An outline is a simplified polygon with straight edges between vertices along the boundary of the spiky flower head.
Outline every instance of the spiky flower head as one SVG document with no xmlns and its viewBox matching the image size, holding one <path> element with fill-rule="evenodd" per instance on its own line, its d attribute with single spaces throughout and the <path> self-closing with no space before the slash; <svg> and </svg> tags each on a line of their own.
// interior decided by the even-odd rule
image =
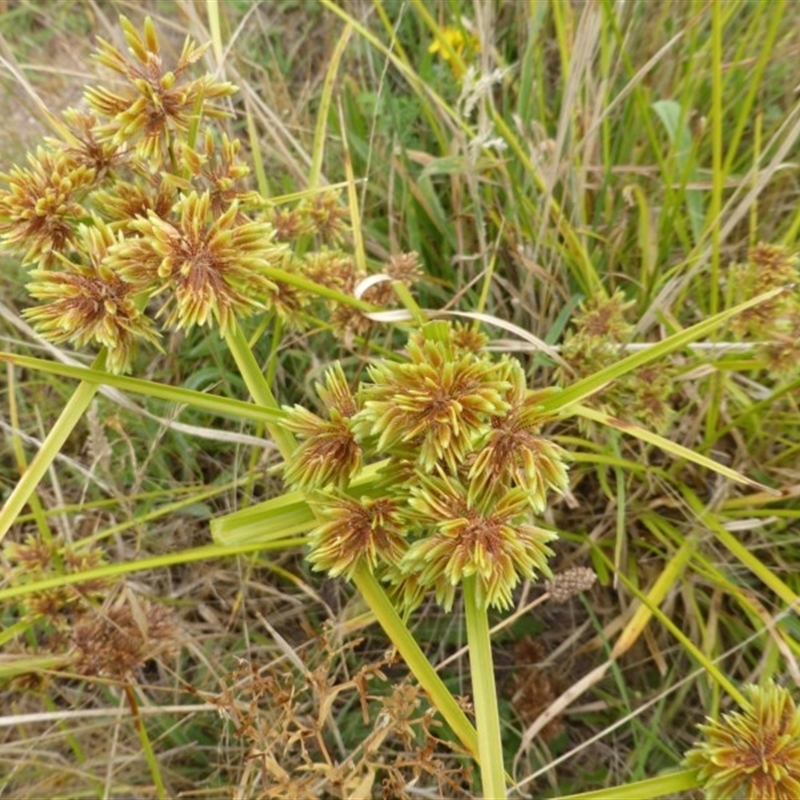
<svg viewBox="0 0 800 800">
<path fill-rule="evenodd" d="M 266 209 L 265 216 L 274 228 L 276 240 L 280 242 L 292 243 L 301 237 L 313 232 L 313 227 L 307 216 L 299 208 L 286 208 L 278 206 L 271 206 Z"/>
<path fill-rule="evenodd" d="M 86 100 L 97 115 L 106 120 L 97 130 L 99 138 L 120 145 L 135 141 L 138 156 L 143 159 L 157 161 L 165 156 L 177 133 L 188 130 L 192 117 L 199 112 L 206 116 L 222 116 L 222 112 L 208 105 L 208 101 L 233 94 L 237 88 L 231 84 L 217 81 L 210 75 L 183 82 L 187 69 L 201 58 L 208 45 L 199 46 L 187 38 L 177 64 L 170 70 L 163 62 L 155 28 L 149 16 L 145 21 L 142 36 L 127 18 L 122 17 L 121 22 L 132 59 L 127 58 L 113 45 L 101 39 L 94 60 L 126 79 L 125 85 L 116 92 L 106 88 L 90 87 L 85 92 Z"/>
<path fill-rule="evenodd" d="M 482 447 L 478 450 L 469 472 L 469 497 L 471 502 L 498 487 L 519 486 L 527 492 L 531 508 L 539 514 L 545 509 L 548 490 L 562 493 L 568 484 L 566 463 L 567 453 L 555 443 L 540 434 L 541 428 L 550 419 L 539 410 L 539 405 L 547 392 L 528 390 L 525 384 L 525 376 L 517 362 L 508 361 L 508 376 L 514 389 L 508 394 L 510 408 L 506 413 L 492 418 L 490 430 Z"/>
<path fill-rule="evenodd" d="M 110 228 L 98 219 L 93 226 L 82 225 L 79 230 L 78 248 L 88 263 L 84 264 L 63 260 L 62 269 L 38 269 L 30 272 L 32 280 L 27 287 L 32 296 L 44 303 L 24 310 L 23 315 L 47 338 L 56 343 L 69 341 L 79 348 L 93 343 L 107 348 L 106 367 L 113 372 L 127 372 L 140 341 L 158 344 L 158 334 L 137 301 L 137 288 L 118 275 L 109 263 L 108 252 L 116 240 Z"/>
<path fill-rule="evenodd" d="M 309 280 L 322 286 L 346 293 L 351 293 L 359 277 L 353 258 L 342 251 L 323 248 L 319 250 L 309 251 L 304 257 L 302 263 L 302 273 Z"/>
<path fill-rule="evenodd" d="M 7 542 L 4 548 L 4 554 L 10 567 L 8 576 L 14 584 L 35 583 L 58 574 L 86 572 L 103 564 L 104 556 L 101 550 L 89 547 L 66 544 L 60 539 L 45 540 L 29 534 L 21 543 Z M 109 582 L 105 579 L 94 579 L 70 585 L 62 585 L 28 594 L 23 601 L 31 614 L 43 616 L 58 629 L 66 626 L 109 592 Z"/>
<path fill-rule="evenodd" d="M 384 280 L 366 289 L 360 296 L 363 300 L 379 307 L 386 307 L 396 301 L 396 295 L 394 285 L 394 281 L 400 281 L 407 287 L 411 287 L 418 281 L 422 274 L 417 253 L 412 251 L 391 256 L 381 270 L 382 274 L 392 280 Z"/>
<path fill-rule="evenodd" d="M 479 604 L 507 608 L 519 580 L 549 573 L 546 560 L 552 553 L 546 544 L 557 536 L 532 525 L 533 510 L 542 510 L 547 489 L 563 490 L 567 482 L 563 452 L 539 432 L 548 419 L 539 408 L 545 393 L 529 391 L 519 362 L 506 357 L 496 361 L 480 349 L 483 338 L 441 321 L 429 323 L 409 339 L 406 361 L 384 359 L 369 367 L 369 379 L 353 394 L 338 364 L 317 391 L 330 419 L 324 419 L 298 406 L 289 410 L 288 426 L 305 440 L 287 463 L 286 478 L 303 490 L 333 486 L 337 490 L 313 493 L 311 501 L 322 524 L 311 534 L 311 559 L 317 568 L 348 577 L 362 564 L 386 584 L 399 606 L 410 612 L 432 590 L 438 602 L 450 609 L 461 580 L 474 579 Z M 357 500 L 352 481 L 362 461 L 375 467 L 368 498 Z"/>
<path fill-rule="evenodd" d="M 763 345 L 760 349 L 765 362 L 768 368 L 773 375 L 784 378 L 790 378 L 798 374 L 800 370 L 800 303 L 795 302 L 776 324 L 770 335 L 772 340 L 769 344 Z"/>
<path fill-rule="evenodd" d="M 195 186 L 202 186 L 209 191 L 211 199 L 211 213 L 216 217 L 222 215 L 234 202 L 238 202 L 240 210 L 249 206 L 260 207 L 262 203 L 259 192 L 243 190 L 240 182 L 249 175 L 251 169 L 238 158 L 241 145 L 240 139 L 230 139 L 223 133 L 218 144 L 211 130 L 207 129 L 203 138 L 201 147 L 191 148 L 185 143 L 181 150 L 182 163 L 192 177 Z"/>
<path fill-rule="evenodd" d="M 743 688 L 747 703 L 741 710 L 724 715 L 721 721 L 709 720 L 709 724 L 699 726 L 705 738 L 686 754 L 685 765 L 697 770 L 708 800 L 794 800 L 800 797 L 800 710 L 788 690 L 770 681 L 765 686 L 749 685 Z"/>
<path fill-rule="evenodd" d="M 482 351 L 488 343 L 488 338 L 485 334 L 471 326 L 465 325 L 461 323 L 455 323 L 452 329 L 451 338 L 455 348 L 478 353 Z"/>
<path fill-rule="evenodd" d="M 572 373 L 578 377 L 582 377 L 609 365 L 619 358 L 621 344 L 627 342 L 634 328 L 625 320 L 625 314 L 632 305 L 632 301 L 627 301 L 623 293 L 618 290 L 609 298 L 601 296 L 591 297 L 582 303 L 574 317 L 572 330 L 565 338 L 561 353 L 571 370 L 560 367 L 557 373 L 559 382 L 568 382 Z"/>
<path fill-rule="evenodd" d="M 236 202 L 221 217 L 210 217 L 210 195 L 192 192 L 181 199 L 177 206 L 178 222 L 168 222 L 151 211 L 147 218 L 133 221 L 130 226 L 141 236 L 126 238 L 113 249 L 111 260 L 119 274 L 141 291 L 154 295 L 165 293 L 166 297 L 161 313 L 168 313 L 165 324 L 183 328 L 206 325 L 213 319 L 223 335 L 238 315 L 245 315 L 265 306 L 275 286 L 262 274 L 263 270 L 279 261 L 283 254 L 282 246 L 272 244 L 272 230 L 265 222 L 239 222 Z"/>
<path fill-rule="evenodd" d="M 132 232 L 131 223 L 138 218 L 147 218 L 151 213 L 165 220 L 170 219 L 178 196 L 177 188 L 162 175 L 139 174 L 137 182 L 118 180 L 108 189 L 96 190 L 92 195 L 93 203 L 105 220 L 114 224 L 115 229 Z"/>
<path fill-rule="evenodd" d="M 372 499 L 364 498 L 360 501 L 347 497 L 320 492 L 311 503 L 319 515 L 327 521 L 313 530 L 310 535 L 310 552 L 308 557 L 316 570 L 326 570 L 332 576 L 342 576 L 349 579 L 358 567 L 363 564 L 373 571 L 383 564 L 398 564 L 406 548 L 402 515 L 394 499 L 384 497 Z"/>
<path fill-rule="evenodd" d="M 800 275 L 797 254 L 782 246 L 760 243 L 749 251 L 747 263 L 732 266 L 730 278 L 734 288 L 734 300 L 742 301 L 775 288 L 785 288 L 783 292 L 739 314 L 731 323 L 732 331 L 738 335 L 770 340 L 759 345 L 757 349 L 770 373 L 779 378 L 788 378 L 797 375 L 800 351 L 800 298 L 796 290 Z"/>
<path fill-rule="evenodd" d="M 308 221 L 312 230 L 317 234 L 324 243 L 338 246 L 348 226 L 346 220 L 348 213 L 347 208 L 341 205 L 338 191 L 326 190 L 314 194 L 300 203 L 299 210 Z"/>
<path fill-rule="evenodd" d="M 0 175 L 9 188 L 0 192 L 0 233 L 4 248 L 21 256 L 23 265 L 38 263 L 43 267 L 53 263 L 56 254 L 74 248 L 78 223 L 88 215 L 81 201 L 96 181 L 95 170 L 78 162 L 64 151 L 49 151 L 39 147 L 35 156 L 28 154 L 29 168 L 14 166 L 9 173 Z"/>
<path fill-rule="evenodd" d="M 647 364 L 626 376 L 620 404 L 627 409 L 627 417 L 634 419 L 659 432 L 665 430 L 672 417 L 674 411 L 668 401 L 674 390 L 673 377 L 675 372 L 668 365 L 658 364 Z"/>
<path fill-rule="evenodd" d="M 583 303 L 575 317 L 572 330 L 565 338 L 560 351 L 565 363 L 556 369 L 556 381 L 562 385 L 592 375 L 622 359 L 633 332 L 633 326 L 626 321 L 625 314 L 632 305 L 619 289 L 610 298 L 594 297 Z M 625 375 L 593 395 L 593 404 L 600 406 L 609 414 L 663 431 L 673 415 L 668 400 L 673 391 L 674 368 L 665 364 L 651 365 Z M 581 419 L 578 425 L 585 430 L 593 430 L 594 424 Z"/>
<path fill-rule="evenodd" d="M 154 658 L 171 656 L 178 648 L 178 630 L 170 610 L 165 607 L 124 592 L 120 597 L 103 608 L 80 619 L 72 631 L 73 649 L 71 654 L 75 671 L 83 675 L 96 676 L 106 676 L 118 679 L 126 679 L 145 663 Z"/>
<path fill-rule="evenodd" d="M 410 505 L 419 522 L 434 532 L 412 543 L 401 564 L 402 572 L 417 574 L 420 585 L 434 588 L 437 601 L 447 609 L 452 607 L 456 587 L 466 577 L 476 576 L 477 600 L 481 605 L 508 608 L 512 602 L 512 593 L 521 578 L 534 579 L 537 570 L 547 576 L 551 575 L 546 561 L 553 554 L 547 543 L 557 538 L 555 534 L 530 525 L 530 506 L 525 489 L 513 488 L 500 495 L 486 498 L 479 504 L 470 503 L 466 490 L 454 477 L 440 476 L 423 476 L 417 485 L 411 486 Z"/>
<path fill-rule="evenodd" d="M 432 472 L 440 461 L 446 463 L 451 472 L 455 472 L 471 450 L 474 440 L 481 434 L 488 419 L 503 413 L 509 408 L 503 394 L 510 388 L 502 372 L 492 361 L 470 352 L 458 351 L 447 338 L 412 336 L 408 344 L 409 363 L 385 361 L 370 368 L 371 385 L 366 386 L 364 408 L 357 416 L 357 425 L 366 435 L 378 437 L 377 449 L 384 451 L 399 445 L 418 445 L 418 463 L 425 472 Z"/>
<path fill-rule="evenodd" d="M 610 298 L 598 297 L 593 297 L 581 304 L 579 312 L 574 321 L 576 328 L 581 332 L 593 338 L 605 338 L 620 342 L 628 339 L 633 328 L 625 319 L 625 312 L 633 305 L 633 301 L 627 301 L 623 293 L 618 290 Z"/>
<path fill-rule="evenodd" d="M 288 415 L 285 424 L 288 429 L 300 435 L 304 440 L 285 464 L 284 475 L 289 484 L 301 490 L 320 489 L 331 484 L 344 489 L 361 465 L 362 451 L 353 434 L 351 420 L 359 408 L 357 400 L 352 393 L 338 361 L 327 373 L 324 385 L 316 384 L 317 393 L 327 413 L 328 419 L 323 419 L 299 405 L 287 410 Z"/>
<path fill-rule="evenodd" d="M 748 251 L 747 263 L 734 265 L 731 269 L 731 278 L 734 289 L 734 300 L 740 302 L 775 288 L 796 284 L 800 277 L 797 255 L 784 246 L 760 243 Z M 738 335 L 751 335 L 757 338 L 769 338 L 786 314 L 798 302 L 790 292 L 785 292 L 740 313 L 732 322 L 732 330 Z"/>
<path fill-rule="evenodd" d="M 63 138 L 45 137 L 45 143 L 55 151 L 61 151 L 76 164 L 92 169 L 99 185 L 113 169 L 122 162 L 122 154 L 117 146 L 110 142 L 100 140 L 97 133 L 97 128 L 100 122 L 95 114 L 89 110 L 68 108 L 61 114 L 66 127 L 62 130 Z"/>
</svg>

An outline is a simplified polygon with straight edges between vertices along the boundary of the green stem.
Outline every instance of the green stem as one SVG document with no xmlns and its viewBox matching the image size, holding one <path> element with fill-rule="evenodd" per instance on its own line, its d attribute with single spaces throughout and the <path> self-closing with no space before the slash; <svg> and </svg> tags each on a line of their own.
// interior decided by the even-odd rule
<svg viewBox="0 0 800 800">
<path fill-rule="evenodd" d="M 127 681 L 124 685 L 124 691 L 132 713 L 132 718 L 153 779 L 158 800 L 165 800 L 168 796 L 151 743 L 142 719 L 139 713 L 138 706 L 133 689 Z"/>
<path fill-rule="evenodd" d="M 57 421 L 45 439 L 41 448 L 22 475 L 5 504 L 0 511 L 0 542 L 19 515 L 23 508 L 29 500 L 66 441 L 84 414 L 100 387 L 98 383 L 82 381 L 77 387 L 74 393 L 67 403 Z M 92 369 L 103 370 L 106 362 L 106 353 L 103 349 L 93 362 Z"/>
<path fill-rule="evenodd" d="M 490 639 L 487 608 L 478 602 L 475 575 L 464 579 L 463 587 L 474 704 L 478 737 L 478 751 L 484 797 L 494 800 L 503 800 L 506 796 L 506 790 L 499 714 Z"/>
<path fill-rule="evenodd" d="M 392 282 L 393 290 L 398 298 L 408 310 L 417 326 L 421 327 L 428 321 L 426 316 L 417 304 L 407 286 L 402 281 L 396 280 Z"/>
<path fill-rule="evenodd" d="M 354 582 L 370 608 L 420 684 L 462 743 L 473 756 L 478 756 L 478 738 L 475 730 L 423 653 L 418 644 L 399 616 L 383 589 L 369 570 L 363 566 L 355 573 Z M 248 388 L 256 402 L 269 408 L 279 407 L 240 329 L 235 327 L 226 332 L 226 340 Z M 276 424 L 267 423 L 268 429 L 284 457 L 288 457 L 296 447 L 293 435 Z M 503 774 L 501 758 L 500 763 L 501 786 Z"/>
<path fill-rule="evenodd" d="M 657 798 L 685 792 L 702 787 L 702 783 L 698 777 L 697 770 L 692 769 L 668 774 L 663 774 L 653 778 L 573 795 L 561 796 L 561 800 L 640 800 L 644 798 Z"/>
<path fill-rule="evenodd" d="M 479 756 L 478 735 L 466 716 L 431 665 L 375 577 L 366 567 L 362 566 L 356 571 L 353 580 L 360 593 L 418 681 L 440 713 L 467 750 L 475 757 Z M 500 764 L 500 774 L 502 779 L 502 758 Z"/>
<path fill-rule="evenodd" d="M 227 331 L 224 338 L 236 362 L 242 377 L 255 402 L 259 405 L 272 409 L 281 409 L 270 388 L 241 330 L 237 325 L 233 325 Z M 296 443 L 293 434 L 278 424 L 267 422 L 266 426 L 284 459 L 289 457 L 296 447 Z"/>
</svg>

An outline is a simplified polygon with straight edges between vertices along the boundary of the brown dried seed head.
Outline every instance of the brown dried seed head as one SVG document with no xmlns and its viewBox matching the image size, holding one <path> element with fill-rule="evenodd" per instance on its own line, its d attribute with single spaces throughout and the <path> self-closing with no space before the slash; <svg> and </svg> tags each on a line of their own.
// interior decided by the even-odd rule
<svg viewBox="0 0 800 800">
<path fill-rule="evenodd" d="M 552 581 L 548 583 L 548 590 L 552 601 L 558 603 L 565 603 L 574 596 L 591 588 L 596 580 L 596 574 L 588 567 L 575 567 L 556 575 Z"/>
</svg>

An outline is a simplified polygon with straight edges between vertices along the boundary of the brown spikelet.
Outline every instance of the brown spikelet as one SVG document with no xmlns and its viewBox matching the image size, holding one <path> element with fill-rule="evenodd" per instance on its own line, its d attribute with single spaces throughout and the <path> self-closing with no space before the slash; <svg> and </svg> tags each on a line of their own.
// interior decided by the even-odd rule
<svg viewBox="0 0 800 800">
<path fill-rule="evenodd" d="M 75 626 L 73 632 L 73 659 L 74 669 L 81 674 L 93 676 L 108 676 L 120 679 L 126 678 L 150 659 L 173 654 L 178 646 L 177 631 L 169 608 L 124 593 L 113 605 L 92 615 L 82 618 Z"/>
<path fill-rule="evenodd" d="M 565 603 L 575 595 L 589 590 L 596 581 L 596 574 L 588 567 L 574 567 L 556 575 L 547 585 L 551 600 L 556 603 Z"/>
</svg>

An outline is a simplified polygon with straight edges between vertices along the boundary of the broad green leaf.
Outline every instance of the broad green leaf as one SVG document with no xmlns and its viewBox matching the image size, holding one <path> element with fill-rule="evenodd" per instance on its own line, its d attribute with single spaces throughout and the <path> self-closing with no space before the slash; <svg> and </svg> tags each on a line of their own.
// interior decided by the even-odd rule
<svg viewBox="0 0 800 800">
<path fill-rule="evenodd" d="M 680 183 L 699 181 L 699 176 L 692 159 L 693 140 L 686 116 L 677 102 L 673 100 L 661 100 L 653 103 L 651 107 L 659 118 L 669 137 L 677 167 L 677 178 Z M 695 244 L 699 242 L 702 236 L 704 220 L 703 199 L 701 190 L 686 188 L 685 195 L 690 223 Z M 668 180 L 671 176 L 665 176 Z"/>
</svg>

